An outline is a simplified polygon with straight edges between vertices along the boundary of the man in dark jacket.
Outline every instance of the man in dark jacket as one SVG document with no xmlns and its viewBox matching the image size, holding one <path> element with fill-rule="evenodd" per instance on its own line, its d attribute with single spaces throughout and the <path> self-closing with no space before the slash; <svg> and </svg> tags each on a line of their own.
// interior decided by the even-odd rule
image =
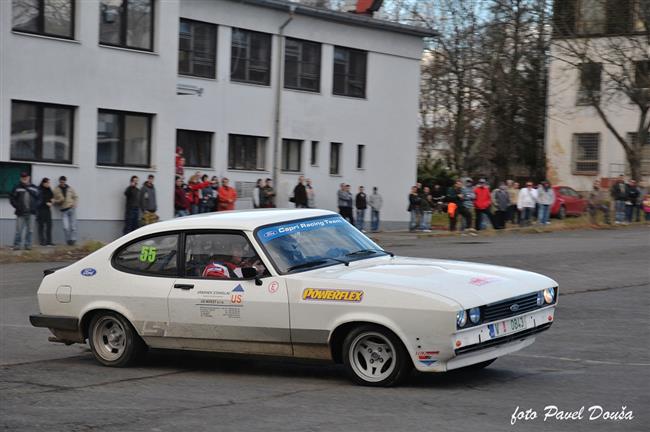
<svg viewBox="0 0 650 432">
<path fill-rule="evenodd" d="M 130 185 L 125 189 L 124 194 L 126 198 L 125 220 L 125 224 L 123 232 L 126 234 L 138 228 L 139 222 L 140 200 L 140 190 L 138 187 L 139 178 L 136 176 L 132 176 L 130 180 Z"/>
<path fill-rule="evenodd" d="M 308 201 L 307 192 L 306 188 L 304 184 L 304 176 L 299 176 L 298 183 L 295 187 L 293 193 L 293 201 L 296 208 L 308 208 Z"/>
<path fill-rule="evenodd" d="M 616 182 L 612 186 L 610 192 L 611 196 L 614 201 L 615 205 L 615 223 L 618 224 L 624 223 L 625 219 L 625 213 L 627 197 L 627 185 L 625 184 L 625 180 L 624 175 L 620 175 Z"/>
<path fill-rule="evenodd" d="M 47 178 L 43 178 L 38 188 L 40 196 L 40 203 L 38 208 L 36 217 L 39 237 L 40 246 L 53 246 L 52 239 L 52 221 L 51 208 L 53 204 L 53 192 L 50 185 L 50 179 L 46 177 Z"/>
<path fill-rule="evenodd" d="M 357 194 L 355 198 L 356 216 L 356 222 L 357 222 L 356 226 L 359 230 L 364 231 L 365 217 L 365 212 L 367 208 L 367 196 L 365 193 L 363 186 L 359 186 Z"/>
<path fill-rule="evenodd" d="M 154 185 L 154 175 L 149 174 L 140 191 L 140 195 L 139 199 L 140 203 L 140 209 L 143 213 L 143 222 L 145 225 L 153 223 L 159 219 L 156 213 L 157 209 L 157 202 L 156 191 Z"/>
<path fill-rule="evenodd" d="M 634 216 L 636 216 L 636 221 L 640 221 L 639 209 L 638 205 L 642 198 L 636 180 L 630 180 L 627 186 L 627 197 L 625 210 L 626 218 L 626 222 L 629 223 L 633 222 Z M 634 214 L 636 209 L 636 215 Z"/>
<path fill-rule="evenodd" d="M 23 231 L 25 232 L 24 241 L 24 248 L 31 251 L 33 215 L 34 217 L 40 204 L 40 195 L 37 187 L 31 183 L 29 173 L 23 171 L 20 175 L 20 181 L 12 190 L 10 194 L 10 204 L 14 207 L 17 218 L 16 223 L 16 230 L 13 250 L 19 250 L 22 241 Z"/>
<path fill-rule="evenodd" d="M 177 175 L 175 181 L 174 203 L 175 213 L 175 217 L 181 217 L 189 215 L 189 202 L 186 195 L 185 191 L 183 187 L 183 178 Z"/>
<path fill-rule="evenodd" d="M 411 187 L 410 193 L 408 197 L 409 203 L 407 210 L 410 214 L 409 231 L 415 231 L 418 227 L 420 222 L 421 216 L 420 203 L 421 205 L 421 198 L 419 194 L 419 190 L 417 185 Z"/>
<path fill-rule="evenodd" d="M 349 184 L 341 183 L 340 185 L 340 189 L 337 193 L 337 198 L 339 210 L 340 215 L 354 225 L 354 217 L 352 211 L 353 198 L 351 193 Z"/>
<path fill-rule="evenodd" d="M 465 221 L 465 226 L 461 222 L 461 233 L 466 226 L 467 228 L 471 229 L 472 223 L 472 216 L 470 211 L 464 204 L 466 199 L 466 195 L 463 190 L 463 183 L 459 180 L 457 180 L 453 187 L 449 188 L 445 200 L 448 204 L 449 226 L 449 231 L 455 231 L 458 219 L 458 215 L 461 215 Z"/>
</svg>

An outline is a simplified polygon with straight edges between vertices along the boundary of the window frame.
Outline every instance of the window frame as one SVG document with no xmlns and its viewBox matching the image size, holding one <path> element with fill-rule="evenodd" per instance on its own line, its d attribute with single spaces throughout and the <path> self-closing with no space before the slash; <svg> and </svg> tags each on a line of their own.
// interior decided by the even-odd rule
<svg viewBox="0 0 650 432">
<path fill-rule="evenodd" d="M 339 142 L 330 142 L 330 149 L 329 172 L 330 176 L 341 176 L 341 163 L 342 149 L 343 143 Z M 333 171 L 332 157 L 334 148 L 336 148 L 337 155 L 336 172 Z"/>
<path fill-rule="evenodd" d="M 237 27 L 231 27 L 231 41 L 230 64 L 230 82 L 258 85 L 269 87 L 271 86 L 272 70 L 273 34 Z M 268 38 L 268 51 L 266 61 L 266 79 L 264 82 L 252 80 L 250 78 L 251 44 L 252 46 L 251 37 L 254 35 L 261 35 Z M 235 64 L 233 52 L 235 41 L 234 35 L 235 31 L 240 31 L 248 34 L 246 49 L 246 57 L 239 60 L 245 62 L 245 78 L 242 79 L 233 77 L 235 71 L 233 65 Z M 242 48 L 241 46 L 237 46 L 237 48 Z"/>
<path fill-rule="evenodd" d="M 332 94 L 338 96 L 350 97 L 360 99 L 367 99 L 368 51 L 341 46 L 334 46 L 334 50 L 332 74 Z M 357 54 L 363 54 L 364 58 L 363 89 L 363 94 L 360 96 L 351 94 L 349 89 L 350 75 L 349 67 L 350 63 L 350 55 L 354 53 Z M 336 63 L 337 65 L 336 54 L 336 50 L 345 50 L 347 58 L 345 65 L 346 71 L 343 75 L 344 82 L 343 84 L 344 90 L 341 92 L 337 92 L 336 87 L 336 82 L 337 78 L 340 74 L 336 74 Z"/>
<path fill-rule="evenodd" d="M 203 131 L 178 128 L 176 128 L 176 147 L 182 147 L 183 149 L 183 154 L 186 155 L 187 154 L 184 147 L 180 146 L 179 133 L 184 132 L 192 133 L 205 134 L 209 135 L 208 156 L 207 154 L 208 163 L 207 165 L 195 164 L 189 164 L 186 159 L 186 167 L 201 168 L 212 168 L 212 161 L 213 163 L 212 154 L 212 149 L 214 141 L 214 132 L 210 131 Z"/>
<path fill-rule="evenodd" d="M 287 89 L 303 91 L 315 93 L 321 93 L 321 87 L 322 49 L 322 43 L 296 38 L 286 37 L 284 47 L 284 68 L 283 87 Z M 304 50 L 304 46 L 309 46 L 316 47 L 318 60 L 315 64 L 317 66 L 316 83 L 316 89 L 301 86 L 302 79 L 304 75 L 303 68 L 303 64 L 312 64 L 305 61 L 303 57 Z M 300 43 L 299 54 L 297 61 L 297 72 L 296 77 L 298 85 L 287 85 L 287 63 L 288 59 L 287 52 L 287 42 L 290 41 Z"/>
<path fill-rule="evenodd" d="M 267 171 L 267 151 L 268 137 L 252 135 L 229 133 L 228 138 L 227 169 L 230 171 L 248 171 L 263 172 Z M 263 168 L 236 168 L 234 163 L 231 167 L 231 155 L 230 157 L 232 143 L 231 142 L 232 137 L 239 137 L 254 138 L 258 140 L 263 138 L 263 150 L 262 154 L 264 155 Z M 260 141 L 257 141 L 257 145 L 259 145 Z M 257 162 L 256 165 L 260 165 Z M 259 152 L 259 148 L 257 151 Z"/>
<path fill-rule="evenodd" d="M 590 93 L 594 95 L 598 102 L 600 102 L 600 96 L 602 88 L 602 82 L 603 64 L 595 62 L 586 62 L 581 64 L 578 66 L 579 80 L 579 85 L 576 100 L 576 105 L 581 106 L 586 106 L 591 105 Z M 598 69 L 598 90 L 588 88 L 586 84 L 590 83 L 591 80 L 585 79 L 589 73 Z"/>
<path fill-rule="evenodd" d="M 181 235 L 181 240 L 179 243 L 178 258 L 182 265 L 178 267 L 177 276 L 180 279 L 222 281 L 231 281 L 236 280 L 238 281 L 255 280 L 257 277 L 247 278 L 236 278 L 220 279 L 189 276 L 185 276 L 186 252 L 186 237 L 189 235 L 214 234 L 221 235 L 238 235 L 244 238 L 248 243 L 252 250 L 256 253 L 266 270 L 266 274 L 256 276 L 260 278 L 272 277 L 264 255 L 262 255 L 251 239 L 243 230 L 229 229 L 211 229 L 199 228 L 197 229 L 185 230 L 179 231 Z"/>
<path fill-rule="evenodd" d="M 74 134 L 75 136 L 74 122 L 77 106 L 30 101 L 24 100 L 12 99 L 10 111 L 10 137 L 13 129 L 13 103 L 19 103 L 33 105 L 37 106 L 37 131 L 36 154 L 42 156 L 39 158 L 12 158 L 12 151 L 11 140 L 9 146 L 9 160 L 16 161 L 24 161 L 42 163 L 52 163 L 72 165 L 74 158 Z M 44 116 L 43 114 L 44 108 L 51 108 L 66 109 L 70 111 L 70 133 L 70 155 L 69 160 L 54 160 L 42 158 L 43 146 Z"/>
<path fill-rule="evenodd" d="M 100 145 L 96 137 L 96 156 L 95 161 L 97 166 L 116 167 L 151 168 L 152 133 L 153 129 L 152 125 L 154 114 L 99 108 L 97 110 L 97 119 L 101 113 L 116 114 L 120 116 L 120 123 L 119 127 L 120 139 L 118 149 L 118 163 L 100 163 L 98 159 L 99 155 L 98 147 Z M 147 118 L 148 135 L 147 140 L 147 163 L 143 165 L 141 164 L 124 164 L 125 146 L 125 122 L 124 120 L 127 115 L 130 116 L 143 117 Z M 100 132 L 97 129 L 96 133 Z M 97 120 L 97 127 L 99 123 Z"/>
<path fill-rule="evenodd" d="M 580 133 L 573 133 L 572 142 L 572 162 L 571 166 L 573 175 L 580 175 L 593 176 L 598 175 L 600 171 L 601 155 L 601 134 L 598 132 L 582 132 Z M 597 137 L 597 159 L 578 159 L 578 141 L 580 135 L 592 135 Z M 578 163 L 595 163 L 599 166 L 596 170 L 588 171 L 578 170 L 577 167 Z"/>
<path fill-rule="evenodd" d="M 180 264 L 185 262 L 181 259 L 179 251 L 183 240 L 183 230 L 171 230 L 169 231 L 163 231 L 149 234 L 139 237 L 124 244 L 117 248 L 112 254 L 110 260 L 111 266 L 115 269 L 122 272 L 140 276 L 153 277 L 178 278 L 180 273 Z M 176 258 L 176 274 L 172 275 L 158 274 L 151 272 L 144 272 L 127 268 L 117 263 L 117 258 L 120 253 L 130 246 L 136 243 L 157 237 L 170 237 L 174 235 L 177 235 Z"/>
<path fill-rule="evenodd" d="M 155 20 L 156 8 L 156 0 L 151 0 L 151 17 L 150 22 L 151 28 L 149 42 L 150 48 L 144 48 L 127 45 L 128 12 L 128 3 L 132 0 L 123 0 L 125 4 L 120 14 L 120 23 L 119 36 L 120 42 L 116 43 L 106 42 L 102 41 L 101 36 L 102 5 L 101 0 L 99 2 L 100 21 L 99 24 L 99 33 L 98 42 L 100 46 L 116 47 L 125 49 L 149 52 L 154 52 L 155 46 L 156 18 Z"/>
<path fill-rule="evenodd" d="M 210 79 L 217 79 L 217 65 L 218 31 L 218 25 L 214 23 L 190 19 L 181 17 L 179 20 L 179 46 L 178 50 L 179 52 L 178 75 L 196 77 Z M 186 50 L 181 50 L 180 45 L 181 34 L 180 27 L 183 22 L 189 23 L 190 25 L 197 24 L 208 26 L 213 30 L 214 36 L 213 45 L 214 49 L 212 53 L 212 66 L 213 70 L 211 76 L 202 75 L 191 72 L 181 72 L 180 67 L 180 52 Z M 192 48 L 191 50 L 187 51 L 190 55 L 189 65 L 192 70 L 194 69 L 192 61 L 194 50 L 194 33 L 192 29 L 190 36 L 190 44 Z"/>
<path fill-rule="evenodd" d="M 313 167 L 318 167 L 319 165 L 319 153 L 320 141 L 318 141 L 312 140 L 310 146 L 310 165 Z"/>
<path fill-rule="evenodd" d="M 296 139 L 291 139 L 283 138 L 282 141 L 281 164 L 281 169 L 283 172 L 294 173 L 298 173 L 302 172 L 302 155 L 303 151 L 302 149 L 304 140 Z M 297 169 L 290 169 L 289 167 L 291 146 L 295 145 L 297 143 L 298 149 L 298 165 Z"/>
<path fill-rule="evenodd" d="M 357 147 L 357 170 L 364 170 L 365 168 L 366 152 L 366 145 L 362 144 L 358 144 Z"/>
<path fill-rule="evenodd" d="M 12 31 L 20 33 L 45 36 L 55 38 L 70 40 L 75 40 L 76 28 L 76 6 L 77 0 L 70 0 L 71 5 L 70 36 L 64 36 L 46 32 L 45 29 L 45 0 L 39 0 L 39 14 L 37 24 L 39 30 L 34 31 L 15 28 L 13 22 L 13 0 L 12 3 Z"/>
</svg>

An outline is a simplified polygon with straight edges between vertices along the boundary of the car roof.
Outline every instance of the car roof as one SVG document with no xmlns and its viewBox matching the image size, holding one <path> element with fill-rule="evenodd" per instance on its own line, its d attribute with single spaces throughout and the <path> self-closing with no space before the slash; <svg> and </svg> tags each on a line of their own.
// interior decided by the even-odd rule
<svg viewBox="0 0 650 432">
<path fill-rule="evenodd" d="M 338 214 L 331 211 L 318 209 L 253 209 L 249 210 L 220 211 L 177 218 L 148 225 L 135 231 L 140 235 L 166 231 L 186 229 L 222 229 L 251 231 L 261 226 L 276 223 L 321 216 L 329 216 Z"/>
</svg>

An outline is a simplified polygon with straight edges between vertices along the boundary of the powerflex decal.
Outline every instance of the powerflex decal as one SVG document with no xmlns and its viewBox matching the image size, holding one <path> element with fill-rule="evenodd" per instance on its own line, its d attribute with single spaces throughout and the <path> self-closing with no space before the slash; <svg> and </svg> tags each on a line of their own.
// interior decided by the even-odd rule
<svg viewBox="0 0 650 432">
<path fill-rule="evenodd" d="M 307 288 L 303 290 L 302 297 L 303 300 L 316 301 L 327 301 L 350 302 L 361 302 L 363 297 L 364 292 L 356 290 L 323 289 L 313 288 Z"/>
</svg>

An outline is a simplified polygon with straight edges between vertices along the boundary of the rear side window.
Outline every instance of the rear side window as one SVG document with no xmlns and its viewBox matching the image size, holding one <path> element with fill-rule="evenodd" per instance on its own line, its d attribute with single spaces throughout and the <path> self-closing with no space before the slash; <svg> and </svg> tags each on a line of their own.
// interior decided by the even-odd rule
<svg viewBox="0 0 650 432">
<path fill-rule="evenodd" d="M 151 237 L 132 243 L 119 251 L 113 260 L 115 267 L 122 270 L 134 273 L 140 273 L 150 275 L 173 276 L 177 276 L 178 246 L 178 234 Z"/>
</svg>

